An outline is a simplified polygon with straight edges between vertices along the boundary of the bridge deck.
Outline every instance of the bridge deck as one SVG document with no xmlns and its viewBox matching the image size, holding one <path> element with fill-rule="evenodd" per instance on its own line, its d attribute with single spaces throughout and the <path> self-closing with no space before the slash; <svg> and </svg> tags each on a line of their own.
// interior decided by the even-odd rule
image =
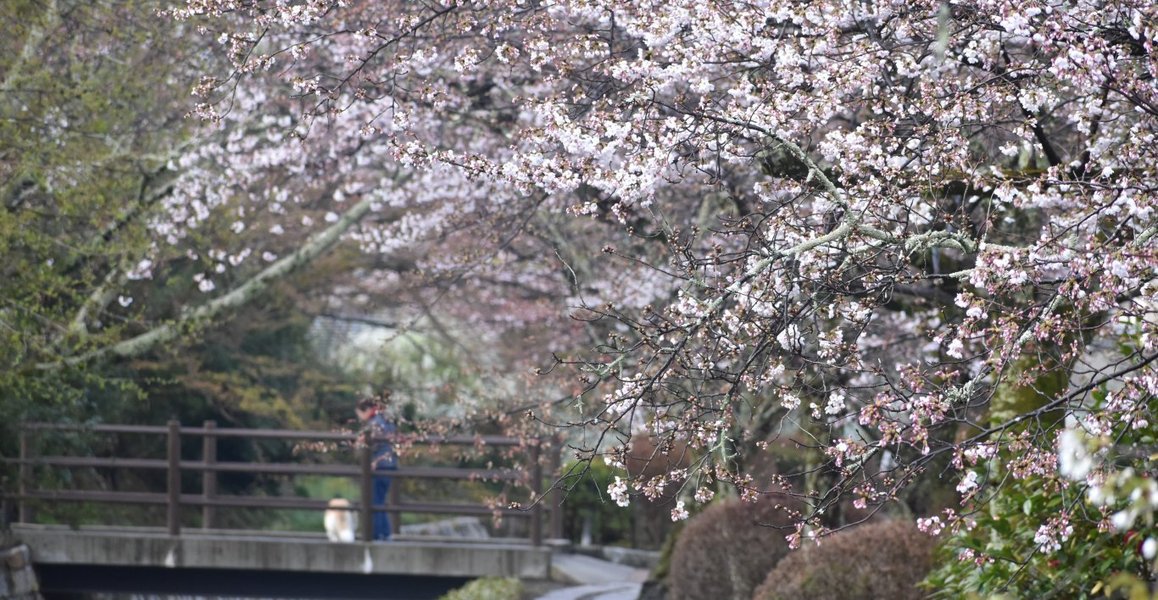
<svg viewBox="0 0 1158 600">
<path fill-rule="evenodd" d="M 479 541 L 419 538 L 415 537 L 375 543 L 332 543 L 318 535 L 263 532 L 185 530 L 179 537 L 171 537 L 161 528 L 97 527 L 72 528 L 67 526 L 14 524 L 12 533 L 31 548 L 33 563 L 48 565 L 89 565 L 205 569 L 236 569 L 256 571 L 287 571 L 319 573 L 383 575 L 412 575 L 469 578 L 492 576 L 532 579 L 547 579 L 550 573 L 551 550 L 515 540 L 508 542 L 494 539 Z"/>
</svg>

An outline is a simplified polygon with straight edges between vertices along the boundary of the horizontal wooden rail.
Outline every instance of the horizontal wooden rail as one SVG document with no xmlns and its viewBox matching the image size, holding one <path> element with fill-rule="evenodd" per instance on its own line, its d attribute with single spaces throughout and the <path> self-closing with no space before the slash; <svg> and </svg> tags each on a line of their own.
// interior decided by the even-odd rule
<svg viewBox="0 0 1158 600">
<path fill-rule="evenodd" d="M 72 502 L 96 502 L 103 503 L 164 506 L 168 503 L 168 495 L 164 493 L 67 490 L 63 491 L 40 491 L 10 495 L 11 499 Z M 194 494 L 181 494 L 180 499 L 181 505 L 238 508 L 266 508 L 290 510 L 296 509 L 322 511 L 328 508 L 328 500 L 293 497 L 262 497 L 221 495 L 209 498 Z M 531 518 L 531 512 L 522 509 L 501 507 L 492 508 L 475 504 L 425 503 L 419 502 L 402 502 L 381 507 L 369 507 L 374 512 L 408 512 L 428 514 L 455 514 L 486 515 L 499 514 L 512 517 Z M 361 512 L 364 507 L 353 501 L 347 510 Z"/>
<path fill-rule="evenodd" d="M 212 428 L 181 426 L 178 432 L 183 436 L 210 436 L 218 438 L 273 439 L 288 440 L 341 441 L 354 441 L 362 437 L 361 433 L 349 432 L 280 430 L 233 428 Z M 526 446 L 538 444 L 538 440 L 503 436 L 482 435 L 476 436 L 467 435 L 434 436 L 400 433 L 384 438 L 375 437 L 376 440 L 425 445 L 457 445 Z M 115 434 L 119 433 L 164 435 L 168 433 L 168 428 L 160 426 L 122 425 L 92 425 L 37 423 L 26 423 L 21 427 L 30 431 L 66 431 Z"/>
<path fill-rule="evenodd" d="M 358 477 L 361 473 L 359 467 L 351 465 L 290 463 L 218 462 L 187 461 L 183 460 L 178 463 L 181 470 L 220 472 L 296 475 L 320 475 Z M 163 459 L 142 459 L 102 457 L 43 456 L 29 459 L 14 459 L 0 458 L 0 463 L 73 468 L 114 468 L 168 470 L 169 462 Z M 513 470 L 492 470 L 447 467 L 404 467 L 388 472 L 392 478 L 437 479 L 449 479 L 471 481 L 518 481 L 526 478 L 526 474 Z"/>
</svg>

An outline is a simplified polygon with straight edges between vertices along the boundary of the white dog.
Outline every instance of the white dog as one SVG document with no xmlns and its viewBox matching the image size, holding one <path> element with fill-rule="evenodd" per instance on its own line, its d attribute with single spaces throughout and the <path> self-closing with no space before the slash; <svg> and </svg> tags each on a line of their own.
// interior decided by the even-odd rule
<svg viewBox="0 0 1158 600">
<path fill-rule="evenodd" d="M 328 539 L 332 542 L 344 542 L 349 543 L 355 541 L 355 534 L 357 527 L 357 514 L 350 510 L 350 503 L 342 498 L 336 498 L 329 501 L 328 508 L 324 514 L 324 524 Z"/>
</svg>

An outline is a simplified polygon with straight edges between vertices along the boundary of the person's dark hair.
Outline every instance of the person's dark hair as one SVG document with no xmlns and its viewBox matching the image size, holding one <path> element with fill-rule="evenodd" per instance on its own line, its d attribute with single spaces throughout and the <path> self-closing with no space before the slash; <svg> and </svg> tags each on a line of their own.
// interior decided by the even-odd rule
<svg viewBox="0 0 1158 600">
<path fill-rule="evenodd" d="M 379 404 L 377 400 L 372 398 L 364 398 L 366 399 L 359 400 L 355 407 L 359 410 L 365 411 L 375 409 L 377 408 Z"/>
</svg>

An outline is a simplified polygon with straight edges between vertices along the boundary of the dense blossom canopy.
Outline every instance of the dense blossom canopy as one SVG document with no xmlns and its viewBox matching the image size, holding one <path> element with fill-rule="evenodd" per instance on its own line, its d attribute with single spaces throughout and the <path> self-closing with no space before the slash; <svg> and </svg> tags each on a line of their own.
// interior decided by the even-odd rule
<svg viewBox="0 0 1158 600">
<path fill-rule="evenodd" d="M 925 529 L 969 526 L 968 510 L 1010 478 L 1046 477 L 1055 493 L 1092 502 L 1082 517 L 1125 529 L 1158 506 L 1158 487 L 1131 445 L 1151 430 L 1153 397 L 1158 390 L 1158 278 L 1155 236 L 1158 189 L 1158 4 L 1146 1 L 613 2 L 589 0 L 462 2 L 411 2 L 189 0 L 175 16 L 211 19 L 234 69 L 203 80 L 199 113 L 221 126 L 220 143 L 197 146 L 175 161 L 181 182 L 153 227 L 160 249 L 228 205 L 240 241 L 256 226 L 275 235 L 314 231 L 347 217 L 360 223 L 349 233 L 370 254 L 416 253 L 425 273 L 454 273 L 482 302 L 489 321 L 519 328 L 549 318 L 557 304 L 503 304 L 503 289 L 565 300 L 577 318 L 608 321 L 598 355 L 575 361 L 586 370 L 582 424 L 605 433 L 577 451 L 622 464 L 631 436 L 645 433 L 697 452 L 690 468 L 612 486 L 617 502 L 686 484 L 699 501 L 718 480 L 736 484 L 747 497 L 771 490 L 800 494 L 805 502 L 793 540 L 823 531 L 842 496 L 864 509 L 889 503 L 941 457 L 954 473 L 967 509 L 926 516 Z M 779 435 L 818 449 L 824 458 L 798 473 L 755 473 L 741 448 L 772 448 Z M 247 260 L 276 260 L 275 251 L 244 242 L 217 251 L 222 272 Z M 1040 547 L 1056 550 L 1076 513 L 1041 521 Z M 205 272 L 201 289 L 212 293 L 216 276 Z"/>
</svg>

